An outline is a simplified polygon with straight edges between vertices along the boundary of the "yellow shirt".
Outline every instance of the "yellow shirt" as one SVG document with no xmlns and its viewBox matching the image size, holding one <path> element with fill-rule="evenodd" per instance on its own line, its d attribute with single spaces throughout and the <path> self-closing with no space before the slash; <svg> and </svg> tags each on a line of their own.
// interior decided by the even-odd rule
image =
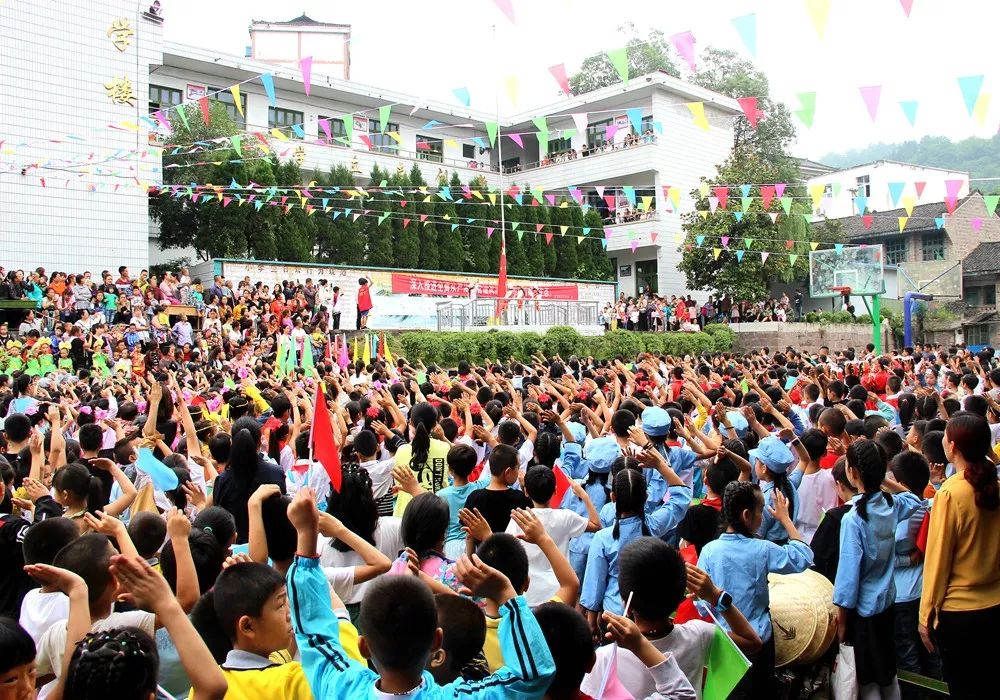
<svg viewBox="0 0 1000 700">
<path fill-rule="evenodd" d="M 415 470 L 418 484 L 426 490 L 436 492 L 449 485 L 447 475 L 447 455 L 451 447 L 450 443 L 431 438 L 427 461 Z M 412 454 L 412 447 L 409 443 L 399 448 L 395 456 L 395 464 L 409 466 Z M 412 496 L 408 494 L 401 492 L 397 495 L 393 516 L 401 517 Z"/>
<path fill-rule="evenodd" d="M 945 481 L 935 497 L 931 511 L 923 574 L 923 584 L 920 608 L 920 623 L 927 625 L 932 613 L 939 611 L 966 611 L 981 610 L 1000 605 L 1000 508 L 992 511 L 976 507 L 973 488 L 960 471 Z"/>
</svg>

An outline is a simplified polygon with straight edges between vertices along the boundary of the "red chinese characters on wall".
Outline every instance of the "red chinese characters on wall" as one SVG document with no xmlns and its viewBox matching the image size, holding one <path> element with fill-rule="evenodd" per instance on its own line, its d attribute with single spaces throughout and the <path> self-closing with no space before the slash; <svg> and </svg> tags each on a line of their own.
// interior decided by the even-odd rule
<svg viewBox="0 0 1000 700">
<path fill-rule="evenodd" d="M 392 273 L 392 294 L 452 297 L 470 297 L 470 284 L 477 284 L 476 297 L 481 298 L 496 298 L 497 286 L 495 282 L 481 282 L 458 279 L 446 280 L 423 276 L 400 273 Z M 514 290 L 519 286 L 523 287 L 527 295 L 530 296 L 532 287 L 537 286 L 542 300 L 555 300 L 574 301 L 578 300 L 578 288 L 576 284 L 560 285 L 519 285 L 513 279 L 508 285 L 508 290 Z"/>
</svg>

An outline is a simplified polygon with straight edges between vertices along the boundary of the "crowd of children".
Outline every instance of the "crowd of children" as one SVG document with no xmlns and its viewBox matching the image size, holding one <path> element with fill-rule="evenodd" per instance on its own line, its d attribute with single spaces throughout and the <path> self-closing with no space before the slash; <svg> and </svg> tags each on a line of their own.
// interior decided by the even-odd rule
<svg viewBox="0 0 1000 700">
<path fill-rule="evenodd" d="M 909 349 L 891 354 L 857 351 L 720 353 L 680 358 L 647 354 L 610 361 L 558 356 L 434 367 L 413 358 L 344 369 L 321 358 L 309 369 L 278 364 L 274 334 L 227 340 L 210 356 L 166 342 L 140 372 L 75 366 L 43 374 L 18 367 L 0 378 L 3 453 L 0 492 L 0 698 L 220 698 L 465 697 L 566 699 L 602 696 L 610 682 L 634 697 L 701 698 L 719 628 L 753 664 L 732 691 L 732 697 L 779 697 L 775 625 L 770 612 L 769 576 L 816 570 L 832 583 L 839 643 L 853 647 L 860 697 L 899 697 L 897 669 L 945 679 L 954 698 L 990 697 L 988 640 L 1000 618 L 1000 502 L 994 446 L 1000 436 L 1000 368 L 992 351 Z M 312 429 L 328 422 L 340 455 L 320 461 Z"/>
</svg>

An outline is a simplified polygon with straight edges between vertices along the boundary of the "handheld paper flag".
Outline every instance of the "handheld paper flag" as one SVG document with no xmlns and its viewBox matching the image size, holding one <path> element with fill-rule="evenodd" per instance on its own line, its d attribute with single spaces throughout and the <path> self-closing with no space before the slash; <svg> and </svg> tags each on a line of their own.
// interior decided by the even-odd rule
<svg viewBox="0 0 1000 700">
<path fill-rule="evenodd" d="M 332 488 L 339 493 L 341 488 L 342 480 L 342 474 L 339 450 L 335 440 L 329 412 L 323 391 L 322 382 L 318 382 L 316 391 L 310 439 L 312 450 L 313 459 L 320 462 L 329 476 Z"/>
<path fill-rule="evenodd" d="M 171 491 L 178 487 L 179 481 L 175 472 L 157 459 L 149 448 L 139 448 L 136 464 L 136 468 L 149 475 L 155 488 L 161 491 Z"/>
</svg>

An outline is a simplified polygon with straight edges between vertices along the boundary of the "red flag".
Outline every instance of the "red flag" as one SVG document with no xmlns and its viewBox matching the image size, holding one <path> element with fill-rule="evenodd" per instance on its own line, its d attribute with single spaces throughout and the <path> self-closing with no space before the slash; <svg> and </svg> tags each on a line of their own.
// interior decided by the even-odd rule
<svg viewBox="0 0 1000 700">
<path fill-rule="evenodd" d="M 198 99 L 203 121 L 206 126 L 210 126 L 210 111 L 209 104 L 207 96 L 203 96 Z"/>
<path fill-rule="evenodd" d="M 507 262 L 506 255 L 505 234 L 502 232 L 497 291 L 496 315 L 500 318 L 504 305 L 504 299 L 507 293 Z"/>
<path fill-rule="evenodd" d="M 339 493 L 342 481 L 342 474 L 339 450 L 335 440 L 329 412 L 323 392 L 322 384 L 318 383 L 314 406 L 314 411 L 310 442 L 312 447 L 313 459 L 321 463 L 329 476 L 333 489 Z"/>
<path fill-rule="evenodd" d="M 556 484 L 554 494 L 548 505 L 552 508 L 558 508 L 560 505 L 566 492 L 570 489 L 570 481 L 560 467 L 554 465 L 553 469 Z"/>
</svg>

